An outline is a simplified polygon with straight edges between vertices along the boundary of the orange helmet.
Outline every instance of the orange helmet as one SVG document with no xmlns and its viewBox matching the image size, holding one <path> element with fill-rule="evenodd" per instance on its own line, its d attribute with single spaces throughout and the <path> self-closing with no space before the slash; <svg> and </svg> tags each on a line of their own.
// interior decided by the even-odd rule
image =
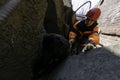
<svg viewBox="0 0 120 80">
<path fill-rule="evenodd" d="M 86 15 L 87 17 L 96 21 L 97 21 L 101 13 L 101 12 L 100 8 L 92 8 L 92 9 L 88 11 Z"/>
</svg>

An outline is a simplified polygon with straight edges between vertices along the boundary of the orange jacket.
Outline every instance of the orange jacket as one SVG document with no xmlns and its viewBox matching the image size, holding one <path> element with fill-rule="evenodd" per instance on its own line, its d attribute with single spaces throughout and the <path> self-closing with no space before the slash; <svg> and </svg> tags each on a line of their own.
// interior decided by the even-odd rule
<svg viewBox="0 0 120 80">
<path fill-rule="evenodd" d="M 100 27 L 97 26 L 97 22 L 93 25 L 89 27 L 89 30 L 88 27 L 85 26 L 84 21 L 79 21 L 77 22 L 73 25 L 73 28 L 74 30 L 71 30 L 69 33 L 69 39 L 74 38 L 79 35 L 74 31 L 76 30 L 77 31 L 79 32 L 81 38 L 82 37 L 86 36 L 89 38 L 87 39 L 93 41 L 96 45 L 99 44 L 99 39 L 98 28 Z M 93 28 L 90 28 L 91 27 Z"/>
</svg>

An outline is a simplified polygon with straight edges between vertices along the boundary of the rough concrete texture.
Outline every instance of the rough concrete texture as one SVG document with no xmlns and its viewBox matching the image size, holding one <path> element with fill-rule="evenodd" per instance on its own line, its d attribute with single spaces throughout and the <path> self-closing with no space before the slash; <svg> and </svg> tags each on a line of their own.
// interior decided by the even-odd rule
<svg viewBox="0 0 120 80">
<path fill-rule="evenodd" d="M 44 22 L 44 26 L 46 30 L 46 32 L 51 33 L 55 33 L 62 34 L 62 36 L 64 32 L 63 31 L 64 16 L 64 12 L 63 11 L 64 9 L 62 0 L 47 0 L 47 7 L 46 14 Z"/>
<path fill-rule="evenodd" d="M 99 22 L 100 27 L 103 34 L 101 34 L 101 43 L 107 46 L 110 45 L 117 44 L 118 43 L 119 45 L 120 39 L 120 1 L 118 0 L 113 0 L 115 1 L 111 0 L 107 1 L 108 0 L 104 0 L 104 2 L 102 6 L 100 7 L 102 11 L 102 13 L 100 17 Z"/>
<path fill-rule="evenodd" d="M 30 80 L 32 76 L 32 67 L 34 60 L 38 54 L 42 54 L 40 53 L 41 49 L 39 47 L 41 46 L 41 42 L 43 37 L 42 35 L 44 32 L 43 26 L 45 21 L 45 24 L 50 26 L 47 27 L 49 27 L 53 30 L 56 30 L 53 32 L 57 33 L 61 29 L 63 29 L 58 27 L 64 27 L 61 25 L 65 24 L 63 22 L 64 17 L 65 16 L 61 17 L 64 9 L 61 7 L 63 7 L 62 3 L 63 4 L 62 0 L 0 0 L 0 80 Z M 19 1 L 19 2 L 17 5 L 13 3 L 16 2 Z M 46 19 L 48 20 L 48 24 L 47 23 L 45 20 Z M 5 13 L 2 15 L 1 17 L 1 13 Z M 50 22 L 52 25 L 49 25 Z M 54 23 L 55 24 L 57 25 L 54 26 Z M 11 2 L 10 3 L 10 4 L 7 3 Z M 7 7 L 5 6 L 6 4 L 7 6 Z M 57 13 L 56 14 L 56 15 L 53 14 Z M 61 34 L 63 33 L 62 31 Z M 50 32 L 52 32 L 51 30 Z M 17 6 L 14 6 L 15 5 Z M 52 14 L 54 15 L 51 15 Z"/>
<path fill-rule="evenodd" d="M 119 80 L 120 78 L 120 66 L 119 68 L 120 64 L 120 55 L 119 48 L 120 50 L 120 45 L 118 46 L 114 45 L 114 46 L 103 48 L 101 48 L 95 49 L 91 51 L 86 54 L 81 53 L 78 55 L 70 56 L 62 63 L 51 73 L 45 76 L 38 80 Z"/>
<path fill-rule="evenodd" d="M 104 0 L 103 6 L 102 4 L 101 7 L 100 7 L 102 11 L 102 13 L 100 19 L 101 24 L 102 22 L 101 27 L 109 27 L 114 26 L 112 27 L 116 26 L 119 26 L 120 25 L 119 21 L 120 23 L 120 12 L 119 14 L 120 8 L 120 1 L 118 0 L 113 0 L 115 1 L 111 0 L 107 1 L 108 0 Z"/>
<path fill-rule="evenodd" d="M 0 0 L 1 5 L 0 7 L 0 11 L 5 11 L 9 10 L 11 6 L 15 5 L 14 2 L 15 1 L 20 1 L 12 10 L 4 19 L 0 25 L 0 80 L 30 80 L 32 75 L 31 68 L 33 59 L 35 58 L 38 53 L 36 53 L 39 48 L 39 45 L 42 39 L 42 33 L 43 23 L 45 15 L 46 7 L 46 0 L 41 1 L 37 0 Z M 9 8 L 4 7 L 9 1 L 13 1 L 9 4 L 8 3 Z M 39 6 L 43 6 L 44 4 L 44 8 Z M 4 17 L 6 13 L 2 16 Z M 1 15 L 0 18 L 1 20 Z M 5 1 L 7 2 L 4 2 Z M 14 5 L 11 5 L 12 4 Z M 40 16 L 41 15 L 43 16 Z"/>
<path fill-rule="evenodd" d="M 101 43 L 105 46 L 113 45 L 118 44 L 120 44 L 120 37 L 118 36 L 116 36 L 104 35 L 101 34 L 100 37 L 100 43 Z"/>
</svg>

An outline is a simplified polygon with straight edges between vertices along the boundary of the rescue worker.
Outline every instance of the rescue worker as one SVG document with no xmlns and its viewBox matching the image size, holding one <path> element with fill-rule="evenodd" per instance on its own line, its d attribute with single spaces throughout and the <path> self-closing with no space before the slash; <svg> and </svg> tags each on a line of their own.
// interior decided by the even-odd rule
<svg viewBox="0 0 120 80">
<path fill-rule="evenodd" d="M 99 29 L 97 21 L 101 13 L 101 12 L 100 8 L 93 8 L 89 10 L 86 15 L 87 18 L 86 19 L 81 21 L 77 21 L 73 26 L 71 30 L 70 28 L 69 37 L 69 44 L 73 46 L 73 45 L 80 44 L 79 47 L 81 44 L 82 48 L 82 52 L 84 52 L 88 50 L 90 50 L 94 48 L 95 48 L 96 45 L 99 44 L 99 36 L 98 31 Z"/>
</svg>

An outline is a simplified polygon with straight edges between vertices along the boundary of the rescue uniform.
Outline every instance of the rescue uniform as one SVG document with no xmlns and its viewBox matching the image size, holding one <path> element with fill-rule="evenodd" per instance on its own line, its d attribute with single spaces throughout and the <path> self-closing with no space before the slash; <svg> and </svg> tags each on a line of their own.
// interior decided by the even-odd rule
<svg viewBox="0 0 120 80">
<path fill-rule="evenodd" d="M 98 28 L 100 27 L 97 26 L 98 24 L 96 20 L 92 25 L 88 27 L 87 25 L 86 27 L 85 20 L 81 21 L 79 21 L 74 24 L 73 27 L 73 29 L 72 27 L 69 33 L 69 39 L 74 39 L 78 37 L 81 38 L 81 41 L 78 42 L 83 42 L 87 40 L 90 41 L 92 41 L 95 45 L 99 44 L 99 39 Z"/>
</svg>

